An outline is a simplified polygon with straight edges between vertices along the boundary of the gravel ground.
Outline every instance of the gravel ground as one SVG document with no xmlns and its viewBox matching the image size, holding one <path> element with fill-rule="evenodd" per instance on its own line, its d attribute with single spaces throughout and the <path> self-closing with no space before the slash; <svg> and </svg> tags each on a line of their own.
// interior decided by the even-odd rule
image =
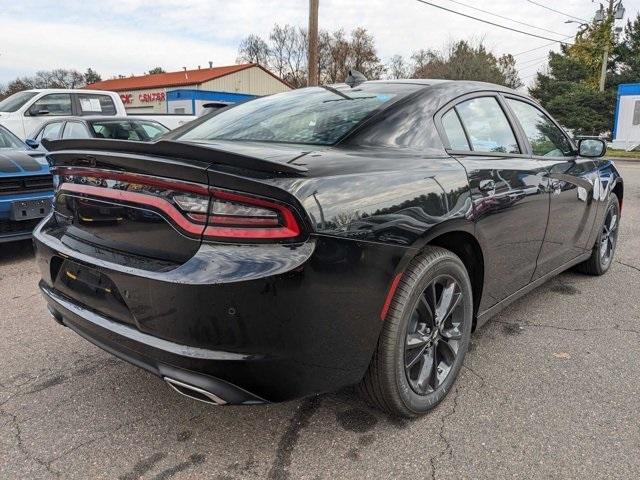
<svg viewBox="0 0 640 480">
<path fill-rule="evenodd" d="M 38 278 L 30 242 L 0 246 L 0 332 L 0 478 L 109 478 L 132 479 L 205 478 L 225 479 L 258 478 L 282 479 L 385 478 L 640 478 L 640 368 L 638 343 L 640 330 L 640 162 L 618 162 L 625 178 L 625 202 L 616 262 L 609 273 L 600 279 L 566 272 L 512 305 L 475 334 L 456 388 L 437 409 L 417 421 L 396 420 L 368 408 L 349 390 L 289 403 L 257 407 L 213 407 L 186 399 L 168 390 L 160 379 L 114 358 L 52 321 L 36 288 Z"/>
</svg>

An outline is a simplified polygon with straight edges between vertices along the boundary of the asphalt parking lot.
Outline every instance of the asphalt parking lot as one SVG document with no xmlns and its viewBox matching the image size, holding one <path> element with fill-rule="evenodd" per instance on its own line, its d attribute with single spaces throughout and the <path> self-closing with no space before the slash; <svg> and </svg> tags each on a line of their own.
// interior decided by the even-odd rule
<svg viewBox="0 0 640 480">
<path fill-rule="evenodd" d="M 456 387 L 442 404 L 428 416 L 415 421 L 395 420 L 365 406 L 350 389 L 290 403 L 257 407 L 213 407 L 173 394 L 159 379 L 109 355 L 51 320 L 37 289 L 38 276 L 29 242 L 0 246 L 0 478 L 109 478 L 134 479 L 203 478 L 227 479 L 256 478 L 285 479 L 386 478 L 640 478 L 640 162 L 618 162 L 625 179 L 625 199 L 616 263 L 606 276 L 598 278 L 567 272 L 520 300 L 476 333 Z"/>
</svg>

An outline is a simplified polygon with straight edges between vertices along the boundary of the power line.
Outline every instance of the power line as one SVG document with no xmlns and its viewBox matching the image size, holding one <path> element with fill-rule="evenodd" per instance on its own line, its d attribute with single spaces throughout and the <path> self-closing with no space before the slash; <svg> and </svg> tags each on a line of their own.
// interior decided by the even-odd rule
<svg viewBox="0 0 640 480">
<path fill-rule="evenodd" d="M 558 42 L 556 41 L 548 43 L 547 43 L 538 47 L 533 48 L 523 51 L 512 54 L 514 57 L 534 51 L 543 48 L 553 45 Z M 573 36 L 567 36 L 562 40 L 566 40 L 570 38 L 573 38 Z M 572 45 L 570 43 L 564 42 L 562 42 L 568 45 Z"/>
<path fill-rule="evenodd" d="M 551 30 L 529 24 L 525 22 L 519 21 L 496 13 L 481 9 L 456 0 L 448 0 L 451 2 L 471 9 L 477 11 L 484 13 L 522 25 L 527 26 L 531 28 L 550 33 L 557 35 L 563 36 L 566 34 L 556 32 Z"/>
<path fill-rule="evenodd" d="M 557 40 L 552 38 L 543 36 L 520 30 L 486 20 L 466 14 L 453 10 L 447 8 L 442 6 L 431 3 L 424 0 L 417 0 L 418 2 L 434 7 L 465 17 L 471 19 L 485 23 L 493 26 L 529 36 L 546 40 L 550 40 L 554 42 L 561 43 L 566 43 L 561 40 Z"/>
<path fill-rule="evenodd" d="M 590 23 L 589 21 L 566 13 L 552 8 L 534 1 L 532 0 L 526 0 L 530 3 L 546 9 L 562 15 L 567 17 L 582 21 L 583 22 Z"/>
<path fill-rule="evenodd" d="M 547 59 L 548 57 L 546 54 L 545 56 L 536 58 L 535 59 L 531 59 L 524 62 L 519 65 L 521 67 L 526 66 L 524 65 L 534 64 L 543 60 Z"/>
</svg>

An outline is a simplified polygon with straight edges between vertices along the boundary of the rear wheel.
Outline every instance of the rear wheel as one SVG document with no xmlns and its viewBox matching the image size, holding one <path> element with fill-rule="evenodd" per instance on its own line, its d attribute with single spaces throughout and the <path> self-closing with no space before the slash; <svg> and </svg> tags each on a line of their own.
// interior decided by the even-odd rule
<svg viewBox="0 0 640 480">
<path fill-rule="evenodd" d="M 461 260 L 454 253 L 439 247 L 428 247 L 420 256 L 413 260 L 399 284 L 392 302 L 370 366 L 359 386 L 360 393 L 373 405 L 392 414 L 409 418 L 415 417 L 426 412 L 437 405 L 450 390 L 462 365 L 468 347 L 472 325 L 473 307 L 472 290 L 468 274 Z"/>
<path fill-rule="evenodd" d="M 576 267 L 580 271 L 592 275 L 602 275 L 607 272 L 613 262 L 615 251 L 617 244 L 620 212 L 619 201 L 616 195 L 612 193 L 610 197 L 603 223 L 597 239 L 592 251 L 590 258 Z"/>
</svg>

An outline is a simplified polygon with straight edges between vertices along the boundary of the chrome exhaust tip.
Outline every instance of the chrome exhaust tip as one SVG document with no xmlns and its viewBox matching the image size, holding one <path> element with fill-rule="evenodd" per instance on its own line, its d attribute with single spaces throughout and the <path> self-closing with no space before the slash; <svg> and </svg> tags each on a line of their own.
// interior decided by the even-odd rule
<svg viewBox="0 0 640 480">
<path fill-rule="evenodd" d="M 169 377 L 162 377 L 165 381 L 173 390 L 182 395 L 201 402 L 216 405 L 225 405 L 227 402 L 221 398 L 214 394 L 198 387 L 184 383 Z"/>
</svg>

